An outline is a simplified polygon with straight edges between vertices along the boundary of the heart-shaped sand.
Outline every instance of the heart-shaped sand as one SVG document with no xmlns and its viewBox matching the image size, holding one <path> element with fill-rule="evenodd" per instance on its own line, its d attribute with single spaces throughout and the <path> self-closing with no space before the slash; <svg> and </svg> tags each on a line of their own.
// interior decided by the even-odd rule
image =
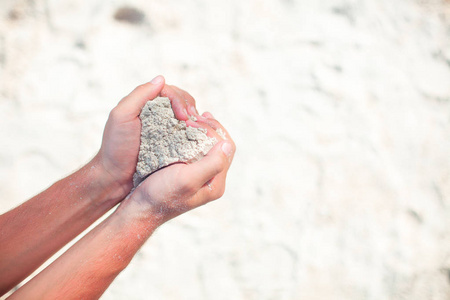
<svg viewBox="0 0 450 300">
<path fill-rule="evenodd" d="M 186 122 L 176 119 L 171 106 L 170 100 L 166 97 L 158 97 L 153 100 L 148 101 L 141 111 L 140 116 L 142 126 L 141 133 L 141 141 L 138 161 L 133 179 L 135 187 L 144 180 L 147 176 L 156 171 L 171 164 L 179 162 L 190 163 L 197 161 L 207 154 L 210 149 L 217 143 L 217 139 L 206 136 L 206 129 L 190 127 L 186 126 Z"/>
</svg>

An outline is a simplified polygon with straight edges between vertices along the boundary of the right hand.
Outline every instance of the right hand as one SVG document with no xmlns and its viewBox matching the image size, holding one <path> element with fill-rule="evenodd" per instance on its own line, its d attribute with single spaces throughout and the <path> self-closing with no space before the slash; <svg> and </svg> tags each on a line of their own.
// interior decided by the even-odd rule
<svg viewBox="0 0 450 300">
<path fill-rule="evenodd" d="M 225 190 L 225 184 L 227 173 L 232 161 L 236 148 L 233 141 L 223 126 L 208 113 L 203 113 L 201 121 L 194 122 L 190 121 L 187 122 L 189 126 L 201 127 L 206 129 L 208 136 L 216 138 L 218 142 L 208 153 L 205 157 L 198 161 L 190 164 L 178 163 L 159 170 L 148 177 L 139 185 L 128 200 L 139 203 L 138 207 L 152 216 L 156 218 L 158 223 L 161 224 L 183 213 L 221 197 Z M 225 140 L 215 132 L 220 128 L 224 132 L 227 139 Z"/>
</svg>

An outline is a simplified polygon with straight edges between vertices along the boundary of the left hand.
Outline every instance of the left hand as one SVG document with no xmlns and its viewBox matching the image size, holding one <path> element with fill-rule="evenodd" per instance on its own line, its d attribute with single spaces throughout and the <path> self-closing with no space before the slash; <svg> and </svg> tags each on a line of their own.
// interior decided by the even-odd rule
<svg viewBox="0 0 450 300">
<path fill-rule="evenodd" d="M 105 127 L 101 148 L 95 159 L 97 163 L 102 169 L 106 186 L 113 185 L 118 188 L 119 193 L 118 198 L 123 198 L 130 192 L 133 186 L 132 178 L 136 168 L 140 144 L 141 124 L 139 115 L 146 102 L 153 99 L 159 95 L 165 93 L 174 94 L 175 92 L 169 86 L 165 86 L 165 79 L 161 76 L 157 76 L 151 81 L 136 88 L 127 96 L 123 98 L 111 112 Z M 176 118 L 180 120 L 188 120 L 186 112 L 189 102 L 183 100 L 179 95 L 175 97 L 170 97 L 172 105 Z"/>
</svg>

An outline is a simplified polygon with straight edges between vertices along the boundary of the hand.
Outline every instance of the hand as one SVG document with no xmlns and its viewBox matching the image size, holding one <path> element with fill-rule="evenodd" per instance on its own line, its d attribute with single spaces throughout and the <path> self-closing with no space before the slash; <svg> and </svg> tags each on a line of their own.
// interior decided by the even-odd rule
<svg viewBox="0 0 450 300">
<path fill-rule="evenodd" d="M 158 224 L 159 225 L 185 212 L 219 198 L 224 194 L 225 186 L 226 176 L 235 152 L 235 144 L 223 126 L 208 113 L 204 113 L 201 117 L 202 121 L 193 122 L 187 121 L 188 126 L 199 127 L 206 128 L 208 136 L 216 138 L 218 142 L 201 160 L 191 164 L 178 163 L 162 169 L 152 174 L 140 184 L 130 197 L 122 204 L 127 205 L 127 201 L 137 202 L 139 209 L 146 213 L 143 215 L 155 217 Z M 219 128 L 224 132 L 227 139 L 225 140 L 216 132 Z"/>
<path fill-rule="evenodd" d="M 137 87 L 127 96 L 123 98 L 111 112 L 105 127 L 101 148 L 95 159 L 96 163 L 102 168 L 106 183 L 105 185 L 113 185 L 118 188 L 118 193 L 117 198 L 123 199 L 130 191 L 133 186 L 132 179 L 137 163 L 140 143 L 141 123 L 139 117 L 142 108 L 146 102 L 155 98 L 163 92 L 172 95 L 171 100 L 173 109 L 177 118 L 181 120 L 188 120 L 186 112 L 188 107 L 188 102 L 183 100 L 179 95 L 175 96 L 175 91 L 169 87 L 165 87 L 165 81 L 162 76 L 158 76 L 150 82 Z"/>
<path fill-rule="evenodd" d="M 197 118 L 197 120 L 201 120 L 205 121 L 206 119 L 197 112 L 195 100 L 190 94 L 183 90 L 175 86 L 171 85 L 165 85 L 161 92 L 161 96 L 168 97 L 171 101 L 172 105 L 175 115 L 179 120 L 186 121 L 189 119 L 189 116 L 193 116 Z"/>
</svg>

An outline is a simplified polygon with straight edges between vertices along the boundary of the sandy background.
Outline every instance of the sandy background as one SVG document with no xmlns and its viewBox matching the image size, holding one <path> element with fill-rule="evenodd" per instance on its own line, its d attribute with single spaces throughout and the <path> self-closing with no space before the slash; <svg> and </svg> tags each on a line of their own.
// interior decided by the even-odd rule
<svg viewBox="0 0 450 300">
<path fill-rule="evenodd" d="M 98 150 L 108 113 L 119 100 L 136 86 L 160 74 L 165 75 L 168 82 L 184 88 L 196 98 L 200 111 L 209 110 L 227 127 L 239 147 L 229 178 L 227 192 L 221 200 L 178 218 L 160 228 L 101 299 L 405 299 L 450 299 L 450 5 L 449 1 L 377 0 L 308 0 L 150 1 L 1 0 L 0 8 L 0 212 L 7 211 L 87 162 Z"/>
</svg>

